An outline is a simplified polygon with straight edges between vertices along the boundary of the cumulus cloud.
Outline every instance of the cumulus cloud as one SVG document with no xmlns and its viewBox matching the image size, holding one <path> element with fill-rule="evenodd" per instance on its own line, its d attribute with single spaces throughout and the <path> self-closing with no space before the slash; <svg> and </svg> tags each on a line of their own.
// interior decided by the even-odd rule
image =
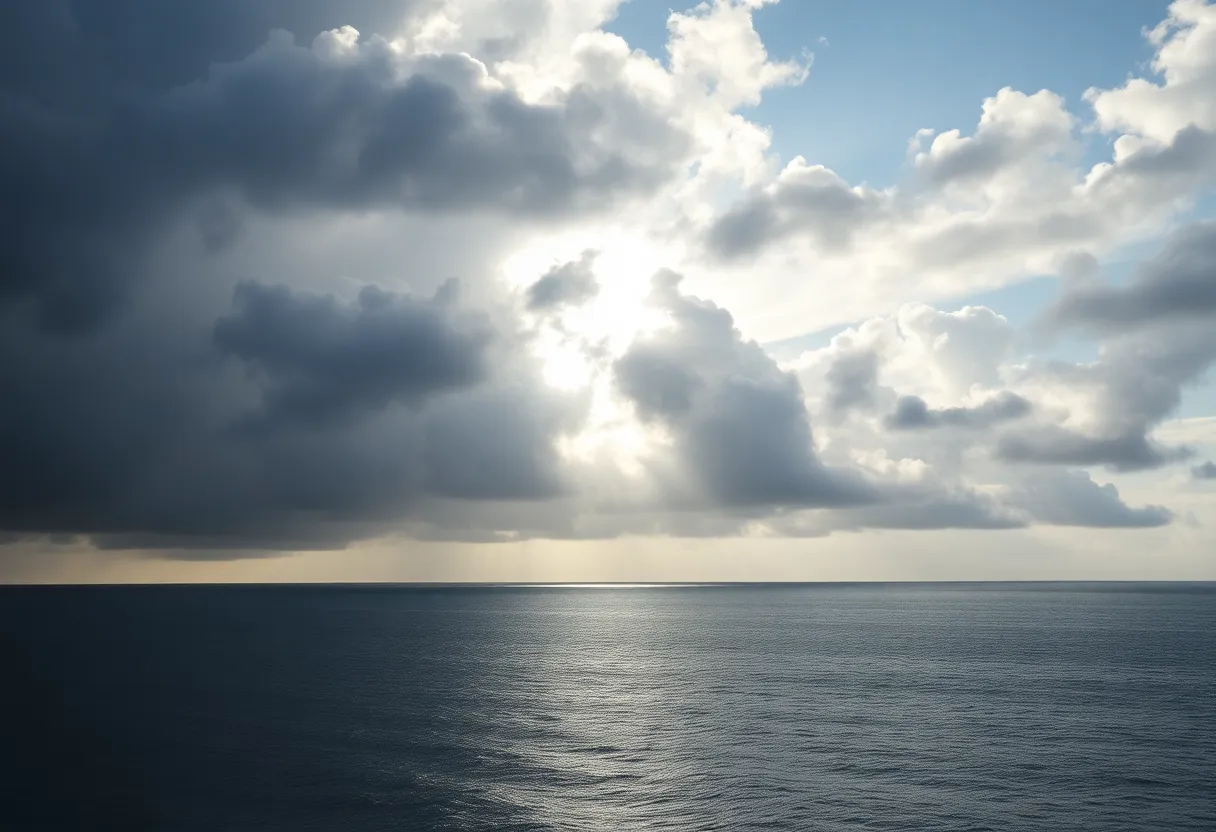
<svg viewBox="0 0 1216 832">
<path fill-rule="evenodd" d="M 1216 129 L 1216 107 L 1209 94 L 1216 81 L 1216 8 L 1204 0 L 1175 0 L 1168 8 L 1167 17 L 1147 33 L 1148 41 L 1157 49 L 1150 66 L 1160 80 L 1131 77 L 1124 86 L 1113 90 L 1090 89 L 1085 95 L 1093 106 L 1100 125 L 1106 130 L 1118 130 L 1164 144 L 1170 141 L 1188 128 L 1195 127 L 1208 131 Z"/>
<path fill-rule="evenodd" d="M 776 339 L 885 312 L 894 303 L 949 298 L 1060 270 L 1079 252 L 1105 254 L 1126 243 L 1156 235 L 1216 177 L 1216 125 L 1211 118 L 1212 60 L 1198 57 L 1213 38 L 1212 5 L 1197 0 L 1173 4 L 1169 19 L 1149 34 L 1155 56 L 1151 68 L 1162 80 L 1135 78 L 1120 90 L 1091 90 L 1085 95 L 1093 114 L 1072 112 L 1057 93 L 1003 89 L 984 101 L 973 132 L 921 130 L 913 140 L 905 173 L 897 183 L 886 187 L 847 182 L 836 172 L 798 157 L 774 175 L 763 178 L 700 225 L 704 255 L 726 274 L 763 274 L 763 282 L 733 305 L 745 328 L 762 327 Z M 1088 167 L 1083 162 L 1086 138 L 1096 133 L 1110 140 L 1110 159 Z"/>
<path fill-rule="evenodd" d="M 798 156 L 782 172 L 777 182 L 760 190 L 715 220 L 708 232 L 708 242 L 711 250 L 722 257 L 731 258 L 754 253 L 763 246 L 795 234 L 808 234 L 816 244 L 830 252 L 848 247 L 859 229 L 883 218 L 884 196 L 863 187 L 851 187 L 838 175 L 821 165 L 811 165 Z"/>
<path fill-rule="evenodd" d="M 1216 170 L 1211 110 L 1213 6 L 1180 0 L 1153 34 L 1155 79 L 1088 94 L 1093 123 L 1052 92 L 999 91 L 982 103 L 976 129 L 918 133 L 903 181 L 886 188 L 853 183 L 801 156 L 781 167 L 750 110 L 770 88 L 804 82 L 808 64 L 771 58 L 752 23 L 764 0 L 715 0 L 669 16 L 665 55 L 651 57 L 604 30 L 617 0 L 569 4 L 543 0 L 221 1 L 171 13 L 150 0 L 94 4 L 49 0 L 0 8 L 13 44 L 0 62 L 0 419 L 0 534 L 87 536 L 97 545 L 238 556 L 256 550 L 332 547 L 392 533 L 441 540 L 752 534 L 815 535 L 863 529 L 1016 528 L 1037 523 L 1119 528 L 1167 524 L 1169 509 L 1131 506 L 1075 467 L 1148 470 L 1188 456 L 1152 435 L 1216 358 L 1213 224 L 1183 228 L 1123 287 L 1100 282 L 1098 258 L 1114 246 L 1160 229 Z M 942 309 L 921 303 L 1056 270 L 1071 275 L 1048 321 L 1101 339 L 1092 361 L 1042 360 L 1000 312 L 978 305 Z M 759 342 L 853 321 L 827 345 L 782 366 Z M 1087 127 L 1114 139 L 1111 160 L 1087 170 L 1079 164 Z"/>
<path fill-rule="evenodd" d="M 874 499 L 870 487 L 858 476 L 823 466 L 815 457 L 809 420 L 797 378 L 781 370 L 756 342 L 742 338 L 729 313 L 712 303 L 681 293 L 678 275 L 667 272 L 655 277 L 652 301 L 672 318 L 670 327 L 636 340 L 614 366 L 618 385 L 644 421 L 658 422 L 671 433 L 676 468 L 708 499 L 725 505 L 810 506 L 848 505 Z"/>
</svg>

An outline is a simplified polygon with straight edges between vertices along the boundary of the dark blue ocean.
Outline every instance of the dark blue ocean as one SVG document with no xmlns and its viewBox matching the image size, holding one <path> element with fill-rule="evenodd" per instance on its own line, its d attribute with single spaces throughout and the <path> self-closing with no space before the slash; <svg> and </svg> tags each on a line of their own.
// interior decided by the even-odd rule
<svg viewBox="0 0 1216 832">
<path fill-rule="evenodd" d="M 977 584 L 640 588 L 181 587 L 0 589 L 0 830 L 969 830 L 1216 830 L 1216 585 L 981 585 Z"/>
</svg>

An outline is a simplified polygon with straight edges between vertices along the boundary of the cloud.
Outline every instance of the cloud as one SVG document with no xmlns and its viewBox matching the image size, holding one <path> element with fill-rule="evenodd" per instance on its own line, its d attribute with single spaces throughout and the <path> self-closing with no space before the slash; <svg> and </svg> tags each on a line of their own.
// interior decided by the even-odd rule
<svg viewBox="0 0 1216 832">
<path fill-rule="evenodd" d="M 913 161 L 917 172 L 928 183 L 938 188 L 978 183 L 991 184 L 994 178 L 1030 160 L 1066 153 L 1072 148 L 1074 119 L 1065 109 L 1062 98 L 1045 89 L 1029 96 L 1006 87 L 983 103 L 981 117 L 973 136 L 965 137 L 956 129 L 935 135 L 928 149 L 915 155 Z"/>
<path fill-rule="evenodd" d="M 1112 484 L 1098 485 L 1083 471 L 1061 471 L 1048 474 L 1038 474 L 1027 478 L 1011 502 L 1025 509 L 1042 522 L 1063 525 L 1105 528 L 1149 528 L 1168 524 L 1174 515 L 1161 506 L 1148 506 L 1141 508 L 1131 508 L 1122 502 L 1117 489 Z"/>
<path fill-rule="evenodd" d="M 587 252 L 578 260 L 554 267 L 527 289 L 527 307 L 533 311 L 541 311 L 568 305 L 580 305 L 595 297 L 599 288 L 593 269 L 596 252 Z"/>
<path fill-rule="evenodd" d="M 1021 396 L 1006 391 L 979 405 L 972 407 L 952 407 L 936 409 L 929 408 L 923 399 L 916 396 L 901 397 L 894 412 L 886 420 L 887 427 L 895 430 L 931 429 L 941 427 L 953 427 L 969 429 L 987 428 L 999 423 L 1020 418 L 1029 414 L 1032 409 L 1031 404 Z"/>
<path fill-rule="evenodd" d="M 801 157 L 796 157 L 782 172 L 776 184 L 756 192 L 715 220 L 707 235 L 709 248 L 716 255 L 729 259 L 756 253 L 762 247 L 795 234 L 806 234 L 823 249 L 831 252 L 845 249 L 850 245 L 857 230 L 882 218 L 884 209 L 884 195 L 862 187 L 850 187 L 840 176 L 820 165 L 810 165 Z"/>
<path fill-rule="evenodd" d="M 963 529 L 996 531 L 1027 527 L 1029 520 L 1025 514 L 1003 503 L 1000 499 L 968 487 L 928 481 L 885 485 L 883 499 L 874 505 L 840 510 L 829 515 L 809 516 L 805 514 L 774 524 L 781 533 L 797 536 L 812 536 L 841 531 L 862 531 L 868 529 L 905 530 Z"/>
<path fill-rule="evenodd" d="M 918 133 L 902 181 L 886 189 L 855 183 L 800 157 L 781 168 L 751 110 L 769 88 L 803 82 L 808 64 L 771 59 L 751 22 L 761 0 L 716 0 L 670 17 L 663 61 L 602 30 L 617 1 L 382 0 L 217 2 L 172 14 L 150 0 L 89 4 L 50 0 L 0 9 L 14 43 L 0 69 L 0 390 L 0 536 L 86 536 L 98 547 L 147 547 L 208 557 L 344 545 L 383 536 L 475 541 L 660 535 L 821 534 L 862 529 L 1015 528 L 1037 523 L 1121 527 L 1160 525 L 1172 517 L 1163 507 L 1133 508 L 1070 466 L 1146 470 L 1186 456 L 1151 437 L 1216 357 L 1208 286 L 1216 236 L 1208 222 L 1182 229 L 1127 287 L 1096 283 L 1098 257 L 1115 245 L 1159 230 L 1216 169 L 1215 127 L 1198 101 L 1208 78 L 1209 5 L 1179 2 L 1154 37 L 1160 81 L 1092 95 L 1093 125 L 1051 93 L 1002 90 L 983 102 L 976 130 Z M 1053 321 L 1101 339 L 1093 361 L 1045 361 L 1002 314 L 980 305 L 941 310 L 922 302 L 1053 270 L 1070 272 Z M 759 343 L 832 321 L 860 321 L 784 367 Z M 1110 162 L 1081 168 L 1082 135 L 1094 125 L 1115 140 Z M 630 305 L 659 261 L 646 309 Z"/>
<path fill-rule="evenodd" d="M 242 285 L 228 314 L 200 322 L 189 305 L 163 308 L 163 318 L 126 318 L 89 337 L 85 350 L 26 321 L 5 328 L 0 343 L 0 380 L 14 398 L 0 422 L 0 452 L 8 462 L 0 472 L 0 527 L 23 534 L 58 533 L 87 535 L 100 545 L 209 550 L 239 556 L 249 550 L 340 547 L 348 542 L 407 529 L 427 516 L 436 500 L 536 501 L 557 497 L 569 488 L 554 441 L 577 428 L 587 413 L 584 399 L 547 389 L 522 337 L 487 311 L 466 309 L 449 291 L 424 299 L 368 287 L 351 300 L 256 284 Z M 21 355 L 39 356 L 36 362 L 14 360 Z"/>
<path fill-rule="evenodd" d="M 1140 268 L 1133 282 L 1125 287 L 1088 283 L 1076 286 L 1062 296 L 1048 314 L 1048 320 L 1057 326 L 1078 325 L 1108 332 L 1116 332 L 1146 325 L 1209 319 L 1216 311 L 1216 280 L 1212 277 L 1216 264 L 1216 222 L 1204 221 L 1188 225 L 1172 233 L 1164 249 Z"/>
<path fill-rule="evenodd" d="M 616 197 L 653 191 L 679 172 L 691 139 L 621 83 L 611 86 L 576 85 L 543 103 L 527 101 L 489 76 L 484 65 L 464 54 L 413 54 L 349 26 L 317 35 L 310 45 L 298 45 L 291 33 L 278 29 L 250 55 L 210 65 L 203 77 L 166 89 L 152 88 L 133 95 L 103 89 L 88 109 L 73 100 L 45 102 L 18 77 L 8 77 L 1 114 L 0 185 L 6 194 L 0 296 L 36 299 L 45 322 L 66 329 L 92 324 L 118 301 L 139 269 L 139 254 L 170 217 L 206 195 L 231 194 L 264 211 L 359 210 L 388 206 L 435 212 L 482 211 L 539 216 L 606 210 Z M 620 138 L 626 122 L 633 140 Z"/>
<path fill-rule="evenodd" d="M 1003 437 L 999 445 L 999 456 L 1008 461 L 1070 466 L 1077 465 L 1084 466 L 1105 465 L 1116 471 L 1137 471 L 1155 468 L 1187 457 L 1186 450 L 1164 448 L 1139 432 L 1107 437 L 1088 436 L 1056 426 L 1044 426 L 1029 429 L 1024 432 Z"/>
<path fill-rule="evenodd" d="M 900 391 L 915 387 L 922 398 L 927 395 L 945 399 L 967 399 L 977 392 L 1003 386 L 1002 369 L 1013 356 L 1016 333 L 1005 318 L 985 307 L 968 306 L 956 311 L 943 311 L 921 304 L 906 304 L 893 314 L 870 319 L 833 337 L 827 348 L 804 353 L 790 365 L 798 371 L 803 384 L 817 405 L 831 413 L 845 409 L 895 408 Z"/>
<path fill-rule="evenodd" d="M 1094 369 L 1099 393 L 1093 407 L 1103 408 L 1092 421 L 1105 436 L 1145 434 L 1177 410 L 1182 401 L 1183 390 L 1199 380 L 1216 359 L 1216 336 L 1209 323 L 1205 322 L 1116 340 L 1108 347 Z M 1170 450 L 1170 459 L 1182 459 L 1190 455 L 1186 448 Z"/>
<path fill-rule="evenodd" d="M 1216 59 L 1212 47 L 1216 42 L 1216 8 L 1204 0 L 1177 0 L 1169 5 L 1167 17 L 1147 33 L 1147 40 L 1157 49 L 1150 68 L 1162 79 L 1130 78 L 1124 86 L 1113 90 L 1090 89 L 1086 94 L 1103 129 L 1119 130 L 1165 144 L 1190 126 L 1209 131 L 1216 129 L 1216 105 L 1212 102 L 1210 92 L 1216 81 Z"/>
<path fill-rule="evenodd" d="M 742 121 L 726 142 L 719 127 L 769 85 L 798 81 L 800 66 L 769 62 L 750 23 L 753 4 L 721 3 L 671 18 L 670 69 L 593 27 L 610 17 L 616 3 L 590 3 L 566 11 L 542 0 L 511 4 L 463 2 L 229 3 L 167 17 L 156 4 L 122 0 L 100 11 L 57 1 L 0 12 L 22 38 L 0 66 L 0 187 L 6 195 L 0 294 L 0 378 L 16 401 L 0 421 L 0 526 L 17 534 L 85 534 L 102 546 L 134 545 L 219 551 L 332 546 L 393 531 L 460 536 L 575 534 L 574 470 L 557 445 L 585 424 L 590 395 L 555 390 L 545 382 L 535 343 L 493 272 L 506 240 L 517 245 L 657 192 L 681 179 L 693 150 L 724 155 L 703 165 L 721 175 L 758 157 L 734 150 L 763 131 Z M 527 295 L 534 308 L 593 300 L 589 260 L 543 277 Z M 449 268 L 462 276 L 463 297 L 435 288 Z M 727 65 L 699 54 L 711 41 Z M 529 32 L 507 43 L 504 29 Z"/>
<path fill-rule="evenodd" d="M 447 296 L 456 286 L 448 283 L 435 298 L 421 301 L 365 286 L 354 304 L 343 304 L 331 296 L 305 296 L 286 287 L 246 283 L 236 288 L 236 313 L 217 320 L 213 337 L 218 348 L 259 370 L 267 379 L 265 417 L 289 419 L 327 419 L 358 410 L 379 410 L 396 401 L 414 405 L 441 391 L 474 385 L 486 376 L 483 354 L 494 336 L 487 320 L 459 320 Z"/>
<path fill-rule="evenodd" d="M 7 89 L 18 87 L 34 92 L 38 100 L 56 107 L 86 108 L 91 102 L 81 96 L 163 91 L 203 77 L 212 63 L 240 60 L 258 47 L 273 28 L 292 31 L 307 43 L 320 33 L 346 25 L 387 36 L 400 32 L 409 20 L 430 12 L 437 4 L 429 0 L 352 0 L 339 5 L 327 0 L 220 0 L 171 10 L 155 0 L 110 0 L 103 4 L 64 0 L 48 0 L 37 3 L 7 4 L 0 12 L 0 23 L 5 31 L 40 34 L 35 38 L 13 40 L 0 67 L 0 83 Z"/>
<path fill-rule="evenodd" d="M 712 288 L 723 293 L 746 273 L 750 291 L 730 300 L 745 330 L 762 329 L 775 340 L 884 313 L 894 304 L 957 297 L 1061 270 L 1078 253 L 1102 256 L 1128 243 L 1156 236 L 1216 178 L 1216 123 L 1211 116 L 1212 61 L 1196 57 L 1212 39 L 1211 4 L 1193 2 L 1171 6 L 1171 19 L 1152 33 L 1153 67 L 1163 82 L 1134 79 L 1123 89 L 1087 92 L 1094 117 L 1068 111 L 1062 98 L 1047 90 L 1030 93 L 1005 88 L 984 101 L 975 130 L 920 131 L 912 141 L 906 167 L 894 185 L 850 183 L 834 171 L 798 157 L 774 174 L 759 177 L 735 199 L 698 223 L 705 270 L 723 273 Z M 1084 165 L 1086 137 L 1096 133 L 1110 140 L 1111 157 L 1095 165 Z"/>
<path fill-rule="evenodd" d="M 1192 227 L 1172 237 L 1162 253 L 1140 268 L 1137 278 L 1127 288 L 1111 288 L 1086 281 L 1069 286 L 1045 318 L 1052 327 L 1082 326 L 1099 330 L 1105 336 L 1095 361 L 1071 364 L 1065 362 L 1029 363 L 1016 372 L 1019 381 L 1039 394 L 1069 405 L 1068 424 L 1032 425 L 1003 437 L 999 453 L 1008 460 L 1054 464 L 1105 465 L 1113 470 L 1131 471 L 1153 468 L 1190 457 L 1188 448 L 1167 448 L 1149 437 L 1152 430 L 1181 406 L 1183 390 L 1199 381 L 1216 359 L 1216 335 L 1209 316 L 1183 314 L 1179 308 L 1196 280 L 1216 266 L 1216 250 L 1206 245 L 1207 229 Z"/>
<path fill-rule="evenodd" d="M 662 426 L 671 434 L 676 465 L 694 490 L 717 504 L 732 506 L 839 506 L 871 501 L 875 496 L 860 476 L 823 466 L 815 457 L 809 420 L 796 376 L 783 372 L 756 342 L 743 339 L 729 313 L 712 303 L 680 293 L 678 274 L 660 273 L 655 279 L 652 301 L 672 319 L 670 327 L 636 340 L 615 364 L 616 383 L 642 419 Z"/>
<path fill-rule="evenodd" d="M 1216 480 L 1216 463 L 1210 460 L 1191 468 L 1191 473 L 1194 478 L 1200 480 Z"/>
<path fill-rule="evenodd" d="M 825 375 L 825 380 L 830 390 L 827 405 L 832 412 L 840 413 L 856 408 L 872 408 L 875 403 L 878 376 L 879 356 L 874 350 L 863 348 L 841 349 L 834 358 Z"/>
</svg>

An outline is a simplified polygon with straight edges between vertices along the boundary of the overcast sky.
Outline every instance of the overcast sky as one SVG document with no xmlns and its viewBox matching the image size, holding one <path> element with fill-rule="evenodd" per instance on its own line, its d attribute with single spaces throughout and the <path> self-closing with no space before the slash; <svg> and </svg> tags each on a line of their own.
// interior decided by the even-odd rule
<svg viewBox="0 0 1216 832">
<path fill-rule="evenodd" d="M 0 75 L 0 581 L 264 580 L 619 581 L 1216 577 L 1216 6 L 1207 2 L 896 4 L 719 0 L 669 12 L 667 0 L 207 0 L 17 0 L 0 5 L 0 25 L 9 35 Z"/>
</svg>

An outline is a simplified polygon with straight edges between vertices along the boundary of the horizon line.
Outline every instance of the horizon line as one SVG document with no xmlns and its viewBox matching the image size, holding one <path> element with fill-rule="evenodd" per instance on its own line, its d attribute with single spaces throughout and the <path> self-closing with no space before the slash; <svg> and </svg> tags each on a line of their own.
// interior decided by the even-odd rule
<svg viewBox="0 0 1216 832">
<path fill-rule="evenodd" d="M 1091 585 L 1115 586 L 1158 585 L 1216 586 L 1216 580 L 1155 578 L 1147 579 L 1028 578 L 1024 579 L 955 579 L 777 581 L 444 581 L 196 581 L 90 582 L 0 582 L 0 590 L 11 588 L 38 588 L 249 587 L 284 588 L 301 587 L 317 587 L 391 589 L 642 589 L 781 587 L 796 587 L 1012 585 Z"/>
</svg>

